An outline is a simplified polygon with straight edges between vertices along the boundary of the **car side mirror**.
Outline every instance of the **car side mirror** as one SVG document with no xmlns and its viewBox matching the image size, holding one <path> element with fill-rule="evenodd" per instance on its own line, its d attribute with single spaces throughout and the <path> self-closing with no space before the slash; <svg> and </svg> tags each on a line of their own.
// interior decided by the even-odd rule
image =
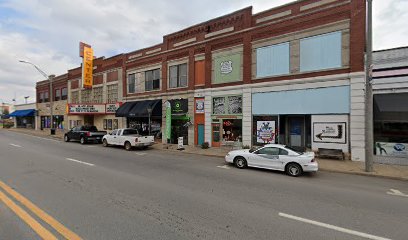
<svg viewBox="0 0 408 240">
<path fill-rule="evenodd" d="M 249 152 L 252 153 L 256 150 L 253 149 L 250 149 Z"/>
</svg>

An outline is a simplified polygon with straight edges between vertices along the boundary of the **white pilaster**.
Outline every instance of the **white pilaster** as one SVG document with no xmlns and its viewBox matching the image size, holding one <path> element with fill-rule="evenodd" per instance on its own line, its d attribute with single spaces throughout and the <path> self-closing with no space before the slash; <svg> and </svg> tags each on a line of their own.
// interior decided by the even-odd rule
<svg viewBox="0 0 408 240">
<path fill-rule="evenodd" d="M 350 110 L 350 137 L 351 159 L 354 161 L 365 161 L 365 76 L 363 72 L 358 74 L 352 74 L 350 78 L 350 92 L 351 103 Z"/>
</svg>

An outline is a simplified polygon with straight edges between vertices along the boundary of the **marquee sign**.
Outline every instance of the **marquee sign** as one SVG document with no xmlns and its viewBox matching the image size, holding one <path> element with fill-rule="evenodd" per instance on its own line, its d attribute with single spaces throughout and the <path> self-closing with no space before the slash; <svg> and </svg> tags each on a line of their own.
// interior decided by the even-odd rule
<svg viewBox="0 0 408 240">
<path fill-rule="evenodd" d="M 67 106 L 68 114 L 73 115 L 77 115 L 96 114 L 115 114 L 117 109 L 119 108 L 121 104 L 120 103 L 117 103 L 113 104 L 68 104 Z"/>
</svg>

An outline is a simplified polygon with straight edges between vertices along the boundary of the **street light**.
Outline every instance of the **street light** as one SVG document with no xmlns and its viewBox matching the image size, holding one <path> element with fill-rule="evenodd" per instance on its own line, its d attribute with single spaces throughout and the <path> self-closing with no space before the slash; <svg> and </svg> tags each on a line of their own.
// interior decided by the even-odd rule
<svg viewBox="0 0 408 240">
<path fill-rule="evenodd" d="M 151 134 L 151 119 L 152 107 L 149 105 L 147 109 L 149 119 L 148 117 L 148 122 L 149 120 L 148 125 L 149 137 Z"/>
<path fill-rule="evenodd" d="M 41 74 L 49 81 L 50 91 L 50 109 L 51 127 L 51 135 L 54 135 L 55 133 L 55 131 L 53 121 L 53 96 L 52 83 L 52 79 L 53 77 L 48 75 L 37 66 L 29 61 L 19 60 L 20 63 L 25 63 L 31 65 Z"/>
</svg>

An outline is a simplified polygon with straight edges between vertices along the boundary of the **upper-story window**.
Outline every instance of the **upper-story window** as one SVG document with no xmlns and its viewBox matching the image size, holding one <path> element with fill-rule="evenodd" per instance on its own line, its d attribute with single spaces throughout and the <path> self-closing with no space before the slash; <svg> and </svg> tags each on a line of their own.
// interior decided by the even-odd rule
<svg viewBox="0 0 408 240">
<path fill-rule="evenodd" d="M 39 102 L 40 103 L 44 102 L 44 92 L 40 92 L 39 95 L 38 103 Z"/>
<path fill-rule="evenodd" d="M 70 103 L 77 104 L 75 103 L 79 103 L 79 91 L 75 91 L 71 92 L 71 99 Z"/>
<path fill-rule="evenodd" d="M 91 89 L 85 89 L 81 91 L 81 103 L 90 103 L 91 101 Z"/>
<path fill-rule="evenodd" d="M 65 87 L 61 89 L 61 100 L 67 100 L 67 94 L 68 96 L 67 89 L 66 87 Z"/>
<path fill-rule="evenodd" d="M 127 80 L 128 93 L 134 93 L 136 92 L 135 83 L 135 75 L 137 74 L 133 73 L 131 74 L 129 74 Z"/>
<path fill-rule="evenodd" d="M 118 99 L 118 84 L 110 84 L 112 85 L 107 85 L 107 102 L 110 103 L 116 103 Z"/>
<path fill-rule="evenodd" d="M 139 91 L 140 91 L 140 86 L 142 73 L 131 73 L 133 74 L 129 74 L 127 80 L 127 87 L 128 93 L 135 93 Z"/>
<path fill-rule="evenodd" d="M 187 87 L 187 63 L 186 63 L 178 65 L 170 66 L 169 71 L 170 72 L 169 77 L 169 86 L 170 88 L 174 88 Z"/>
<path fill-rule="evenodd" d="M 160 69 L 153 69 L 155 70 L 146 71 L 145 74 L 145 91 L 159 90 L 160 88 Z"/>
<path fill-rule="evenodd" d="M 55 94 L 54 101 L 59 101 L 61 98 L 61 89 L 55 89 Z"/>
<path fill-rule="evenodd" d="M 256 77 L 259 78 L 271 76 L 289 74 L 290 68 L 290 59 L 289 42 L 258 48 L 256 50 Z"/>
<path fill-rule="evenodd" d="M 44 92 L 44 97 L 43 102 L 49 102 L 49 92 L 47 91 L 48 92 Z"/>
<path fill-rule="evenodd" d="M 300 40 L 300 71 L 303 72 L 308 71 L 312 71 L 336 68 L 340 68 L 342 65 L 342 55 L 341 51 L 342 45 L 341 39 L 342 39 L 340 30 L 339 32 L 334 32 L 306 38 Z"/>
<path fill-rule="evenodd" d="M 93 103 L 102 103 L 103 101 L 103 87 L 97 87 L 93 88 Z"/>
</svg>

